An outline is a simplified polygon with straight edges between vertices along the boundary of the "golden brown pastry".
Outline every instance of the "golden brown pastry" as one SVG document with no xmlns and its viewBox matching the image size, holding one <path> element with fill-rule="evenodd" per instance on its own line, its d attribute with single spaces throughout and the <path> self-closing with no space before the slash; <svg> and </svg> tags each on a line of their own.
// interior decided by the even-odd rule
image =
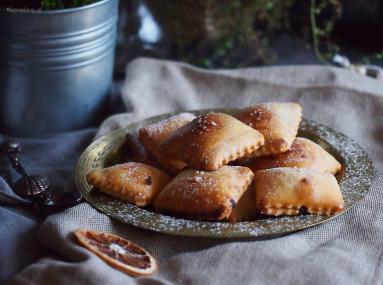
<svg viewBox="0 0 383 285">
<path fill-rule="evenodd" d="M 154 205 L 155 210 L 159 212 L 192 219 L 211 220 L 220 220 L 229 218 L 233 209 L 237 204 L 240 198 L 252 181 L 253 173 L 249 168 L 237 166 L 224 166 L 217 170 L 210 172 L 188 169 L 182 171 L 162 190 L 155 200 Z"/>
<path fill-rule="evenodd" d="M 319 171 L 328 172 L 334 174 L 334 175 L 339 172 L 341 168 L 341 164 L 330 154 L 319 145 L 305 138 L 297 137 L 294 141 L 291 147 L 287 152 L 275 155 L 252 158 L 248 166 L 254 171 L 280 167 L 287 167 L 308 168 L 315 169 Z"/>
<path fill-rule="evenodd" d="M 155 159 L 148 151 L 139 139 L 138 132 L 139 131 L 134 131 L 129 133 L 128 133 L 126 137 L 126 144 L 130 155 L 131 161 L 138 162 L 139 162 L 156 167 L 158 166 L 158 165 L 155 160 Z"/>
<path fill-rule="evenodd" d="M 103 192 L 107 194 L 127 201 L 138 206 L 145 206 L 151 204 L 151 203 L 159 192 L 171 179 L 171 177 L 163 171 L 148 165 L 142 163 L 132 162 L 128 162 L 128 163 L 115 165 L 104 169 L 94 170 L 87 175 L 87 179 L 88 183 L 94 186 Z"/>
<path fill-rule="evenodd" d="M 250 186 L 244 193 L 239 200 L 236 206 L 233 208 L 228 220 L 233 223 L 250 220 L 255 217 L 256 213 L 255 206 L 255 197 L 253 189 Z"/>
<path fill-rule="evenodd" d="M 181 113 L 181 114 L 173 116 L 167 119 L 142 128 L 139 131 L 139 138 L 144 145 L 147 149 L 155 158 L 157 162 L 170 172 L 176 174 L 186 166 L 186 164 L 180 160 L 165 153 L 160 146 L 162 142 L 168 138 L 173 132 L 183 126 L 192 121 L 196 117 L 190 113 Z"/>
<path fill-rule="evenodd" d="M 255 193 L 256 209 L 262 214 L 275 216 L 284 215 L 298 215 L 302 209 L 311 214 L 326 215 L 331 215 L 339 212 L 344 209 L 344 204 L 343 197 L 336 179 L 332 174 L 323 172 L 316 171 L 312 169 L 286 168 L 274 168 L 272 169 L 262 170 L 255 173 L 253 188 Z"/>
<path fill-rule="evenodd" d="M 302 109 L 300 105 L 296 103 L 282 103 L 273 102 L 269 103 L 263 103 L 246 108 L 236 114 L 235 117 L 241 121 L 259 131 L 264 136 L 265 144 L 254 153 L 254 156 L 259 156 L 263 155 L 276 154 L 287 151 L 289 149 L 297 134 L 302 115 Z"/>
<path fill-rule="evenodd" d="M 182 160 L 193 168 L 203 170 L 215 170 L 222 166 L 238 158 L 251 154 L 263 144 L 263 136 L 257 131 L 234 118 L 226 114 L 220 113 L 212 113 L 199 116 L 191 122 L 175 131 L 163 144 L 163 149 L 172 155 Z"/>
</svg>

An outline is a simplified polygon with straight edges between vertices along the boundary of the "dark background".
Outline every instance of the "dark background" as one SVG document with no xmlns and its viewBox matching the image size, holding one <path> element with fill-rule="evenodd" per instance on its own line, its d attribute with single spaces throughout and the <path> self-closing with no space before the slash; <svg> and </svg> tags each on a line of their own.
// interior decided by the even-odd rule
<svg viewBox="0 0 383 285">
<path fill-rule="evenodd" d="M 280 1 L 203 1 L 198 6 L 199 1 L 160 1 L 161 5 L 156 4 L 157 0 L 135 1 L 120 1 L 120 19 L 116 66 L 116 75 L 123 75 L 126 62 L 138 56 L 147 56 L 159 58 L 167 58 L 185 61 L 202 67 L 213 68 L 226 68 L 283 64 L 329 64 L 333 55 L 338 53 L 347 56 L 352 63 L 361 64 L 371 63 L 381 65 L 383 46 L 383 2 L 378 0 L 318 0 L 314 1 L 302 0 Z M 238 30 L 230 30 L 222 36 L 215 37 L 206 32 L 209 28 L 205 22 L 221 20 L 223 22 L 238 21 Z M 331 24 L 331 28 L 318 38 L 319 57 L 315 50 L 310 14 L 313 9 L 319 9 L 315 15 L 317 28 L 324 30 L 327 24 Z M 209 19 L 209 10 L 222 11 L 225 7 L 229 10 L 227 14 L 217 12 L 217 16 Z M 242 22 L 251 21 L 250 25 L 254 32 L 250 32 L 243 27 Z M 245 10 L 254 10 L 253 16 L 249 16 Z M 225 50 L 228 41 L 232 45 Z M 256 40 L 246 40 L 254 36 Z M 239 2 L 236 7 L 232 2 Z M 239 40 L 242 35 L 245 40 Z"/>
</svg>

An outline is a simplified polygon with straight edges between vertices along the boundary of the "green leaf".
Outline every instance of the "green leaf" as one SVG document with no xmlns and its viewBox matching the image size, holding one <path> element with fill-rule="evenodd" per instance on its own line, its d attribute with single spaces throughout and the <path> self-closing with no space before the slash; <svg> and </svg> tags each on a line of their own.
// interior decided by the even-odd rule
<svg viewBox="0 0 383 285">
<path fill-rule="evenodd" d="M 100 0 L 41 0 L 41 7 L 43 10 L 47 10 L 60 9 L 77 7 L 87 5 L 98 1 Z"/>
</svg>

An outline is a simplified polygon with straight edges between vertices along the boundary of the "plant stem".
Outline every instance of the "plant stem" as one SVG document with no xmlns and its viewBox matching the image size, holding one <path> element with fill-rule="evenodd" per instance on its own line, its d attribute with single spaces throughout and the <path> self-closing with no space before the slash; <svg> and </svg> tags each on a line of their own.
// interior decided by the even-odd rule
<svg viewBox="0 0 383 285">
<path fill-rule="evenodd" d="M 317 32 L 316 15 L 316 0 L 311 0 L 310 9 L 310 18 L 312 34 L 313 41 L 313 45 L 314 51 L 317 57 L 322 63 L 327 64 L 328 64 L 328 61 L 325 59 L 320 51 L 319 43 L 318 38 Z"/>
</svg>

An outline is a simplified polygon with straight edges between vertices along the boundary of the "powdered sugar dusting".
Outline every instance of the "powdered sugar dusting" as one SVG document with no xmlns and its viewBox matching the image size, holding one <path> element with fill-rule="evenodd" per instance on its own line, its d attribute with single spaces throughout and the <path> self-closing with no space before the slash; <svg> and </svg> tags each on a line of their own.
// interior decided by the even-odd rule
<svg viewBox="0 0 383 285">
<path fill-rule="evenodd" d="M 220 116 L 220 114 L 212 113 L 209 114 L 201 115 L 196 118 L 195 121 L 195 128 L 192 129 L 192 132 L 209 132 L 218 127 L 218 122 L 215 120 L 218 120 Z"/>
<path fill-rule="evenodd" d="M 373 168 L 372 163 L 362 148 L 355 142 L 342 134 L 334 132 L 326 126 L 310 121 L 304 120 L 301 125 L 301 132 L 308 132 L 315 126 L 315 134 L 319 139 L 318 144 L 319 144 L 326 149 L 326 145 L 329 146 L 329 152 L 338 153 L 339 157 L 335 157 L 342 163 L 342 171 L 337 176 L 345 202 L 345 208 L 347 209 L 364 197 L 367 193 L 372 184 Z"/>
<path fill-rule="evenodd" d="M 190 122 L 194 119 L 196 118 L 196 116 L 190 113 L 181 113 L 177 115 L 172 116 L 166 119 L 156 123 L 146 126 L 145 129 L 150 133 L 154 135 L 161 134 L 165 132 L 169 129 L 172 131 Z"/>
<path fill-rule="evenodd" d="M 165 233 L 178 235 L 234 238 L 257 237 L 291 232 L 320 223 L 334 217 L 307 215 L 261 219 L 254 221 L 235 223 L 194 221 L 176 218 L 152 212 L 102 194 L 96 191 L 92 191 L 81 176 L 82 183 L 79 187 L 87 201 L 102 212 L 123 222 L 146 229 Z M 338 177 L 339 183 L 344 197 L 346 210 L 361 200 L 368 192 L 372 182 L 373 171 L 372 164 L 367 155 L 359 145 L 344 135 L 335 132 L 329 128 L 311 121 L 304 120 L 301 125 L 299 135 L 310 139 L 319 144 L 336 157 L 343 164 L 343 169 Z M 92 145 L 94 152 L 99 152 L 106 157 L 111 150 L 110 144 L 116 143 L 116 136 L 108 144 L 105 138 L 100 140 L 100 144 L 105 145 L 105 151 L 101 151 L 97 144 Z M 87 173 L 95 167 L 99 167 L 100 155 L 95 155 L 94 159 L 98 163 L 91 161 L 87 162 L 88 167 L 80 172 Z M 123 140 L 127 131 L 124 130 L 118 139 Z M 140 122 L 141 126 L 153 122 L 149 120 Z M 138 126 L 132 124 L 132 128 Z M 161 117 L 156 120 L 165 119 Z"/>
</svg>

